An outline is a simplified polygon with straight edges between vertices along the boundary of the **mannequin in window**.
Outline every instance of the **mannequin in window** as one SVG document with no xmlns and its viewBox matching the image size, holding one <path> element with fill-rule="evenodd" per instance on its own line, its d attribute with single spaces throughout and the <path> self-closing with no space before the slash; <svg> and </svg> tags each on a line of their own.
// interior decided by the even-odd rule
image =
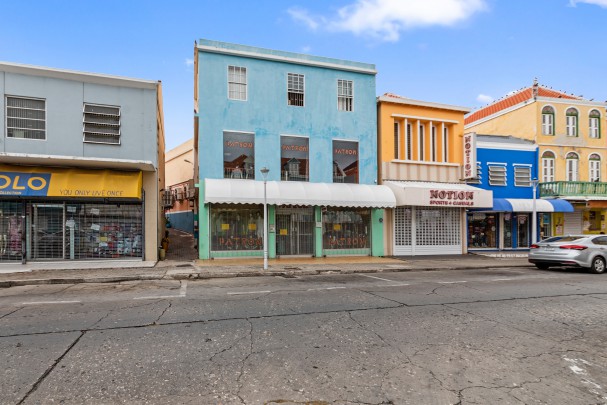
<svg viewBox="0 0 607 405">
<path fill-rule="evenodd" d="M 6 254 L 6 250 L 8 242 L 8 217 L 4 216 L 2 211 L 0 209 L 0 255 L 2 255 Z"/>
<path fill-rule="evenodd" d="M 21 220 L 15 213 L 8 219 L 8 245 L 9 251 L 11 255 L 17 255 L 21 253 L 22 243 L 21 236 Z"/>
</svg>

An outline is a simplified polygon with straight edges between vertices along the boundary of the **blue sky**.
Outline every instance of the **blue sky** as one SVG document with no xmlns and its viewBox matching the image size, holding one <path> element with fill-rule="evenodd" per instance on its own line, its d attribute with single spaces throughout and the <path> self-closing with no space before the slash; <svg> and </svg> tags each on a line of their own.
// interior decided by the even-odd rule
<svg viewBox="0 0 607 405">
<path fill-rule="evenodd" d="M 194 41 L 203 38 L 370 63 L 377 66 L 377 94 L 390 92 L 415 99 L 477 108 L 514 90 L 531 85 L 536 76 L 543 85 L 600 101 L 607 101 L 607 45 L 607 0 L 262 0 L 234 1 L 72 0 L 1 0 L 3 20 L 0 29 L 0 60 L 4 61 L 163 81 L 167 151 L 189 139 L 193 132 L 193 65 Z"/>
</svg>

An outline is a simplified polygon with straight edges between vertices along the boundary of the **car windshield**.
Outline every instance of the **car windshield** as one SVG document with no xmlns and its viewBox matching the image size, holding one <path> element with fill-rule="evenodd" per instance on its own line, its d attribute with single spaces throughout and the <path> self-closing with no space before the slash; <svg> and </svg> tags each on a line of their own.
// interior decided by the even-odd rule
<svg viewBox="0 0 607 405">
<path fill-rule="evenodd" d="M 570 242 L 577 241 L 581 239 L 583 239 L 583 237 L 579 236 L 558 236 L 554 237 L 548 238 L 542 241 L 543 242 L 547 243 L 562 242 Z"/>
</svg>

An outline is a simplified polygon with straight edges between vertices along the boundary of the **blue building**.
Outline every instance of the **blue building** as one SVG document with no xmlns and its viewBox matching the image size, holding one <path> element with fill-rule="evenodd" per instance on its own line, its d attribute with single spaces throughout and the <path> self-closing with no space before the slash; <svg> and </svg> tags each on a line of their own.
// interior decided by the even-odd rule
<svg viewBox="0 0 607 405">
<path fill-rule="evenodd" d="M 195 145 L 199 169 L 199 217 L 200 227 L 199 250 L 201 258 L 245 256 L 261 256 L 263 252 L 264 201 L 270 206 L 267 217 L 269 257 L 296 255 L 317 257 L 342 254 L 383 255 L 383 208 L 394 206 L 394 196 L 387 187 L 377 185 L 377 137 L 375 65 L 272 50 L 200 39 L 195 50 Z"/>
<path fill-rule="evenodd" d="M 476 135 L 477 176 L 475 181 L 468 182 L 493 192 L 493 207 L 489 209 L 470 209 L 467 216 L 468 236 L 468 247 L 469 251 L 480 250 L 495 250 L 528 249 L 533 240 L 533 206 L 534 180 L 538 178 L 537 168 L 538 156 L 538 146 L 531 141 L 508 136 L 490 135 Z M 535 209 L 537 216 L 537 239 L 549 236 L 549 212 L 573 212 L 573 207 L 567 201 L 555 199 L 551 200 L 541 199 L 536 194 Z"/>
</svg>

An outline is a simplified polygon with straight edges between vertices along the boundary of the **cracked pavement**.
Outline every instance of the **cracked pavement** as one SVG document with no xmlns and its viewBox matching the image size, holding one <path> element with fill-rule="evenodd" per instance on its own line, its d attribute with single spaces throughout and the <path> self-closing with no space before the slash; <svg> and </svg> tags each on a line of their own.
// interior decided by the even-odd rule
<svg viewBox="0 0 607 405">
<path fill-rule="evenodd" d="M 392 273 L 378 280 L 354 274 L 191 281 L 186 286 L 169 280 L 93 285 L 16 287 L 0 290 L 0 358 L 4 366 L 0 380 L 0 404 L 62 403 L 207 404 L 546 404 L 607 404 L 607 277 L 572 271 L 518 270 L 500 269 L 499 279 L 489 270 Z"/>
</svg>

